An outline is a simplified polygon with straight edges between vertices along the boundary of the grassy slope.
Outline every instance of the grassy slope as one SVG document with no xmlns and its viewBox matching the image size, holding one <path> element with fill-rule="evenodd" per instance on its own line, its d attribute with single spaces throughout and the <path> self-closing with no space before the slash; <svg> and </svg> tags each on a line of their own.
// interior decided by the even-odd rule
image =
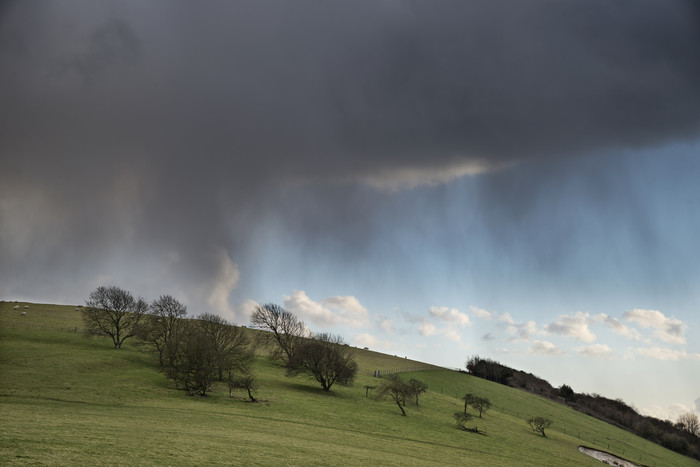
<svg viewBox="0 0 700 467">
<path fill-rule="evenodd" d="M 374 352 L 356 350 L 361 375 L 353 387 L 334 387 L 330 394 L 323 393 L 314 381 L 303 378 L 285 378 L 283 368 L 261 357 L 256 364 L 256 374 L 261 386 L 257 396 L 267 401 L 259 404 L 246 403 L 242 394 L 230 399 L 223 388 L 217 388 L 211 398 L 192 398 L 172 389 L 148 355 L 130 344 L 115 352 L 105 339 L 86 338 L 73 330 L 81 326 L 79 313 L 72 307 L 30 304 L 25 317 L 12 308 L 14 303 L 0 302 L 0 418 L 0 465 L 52 464 L 136 464 L 140 465 L 228 463 L 345 465 L 349 464 L 416 465 L 468 463 L 474 465 L 602 465 L 577 451 L 579 431 L 583 440 L 612 438 L 617 445 L 609 450 L 649 465 L 694 465 L 698 463 L 563 406 L 536 396 L 448 370 L 432 370 L 409 374 L 427 382 L 431 389 L 420 397 L 420 407 L 408 406 L 408 417 L 402 417 L 393 403 L 365 398 L 365 385 L 377 385 L 377 380 L 369 375 L 375 368 L 415 368 L 419 363 Z M 474 422 L 488 437 L 455 430 L 452 413 L 463 408 L 458 396 L 468 392 L 486 395 L 496 406 Z M 527 415 L 545 415 L 556 422 L 546 439 L 533 433 L 522 419 Z"/>
</svg>

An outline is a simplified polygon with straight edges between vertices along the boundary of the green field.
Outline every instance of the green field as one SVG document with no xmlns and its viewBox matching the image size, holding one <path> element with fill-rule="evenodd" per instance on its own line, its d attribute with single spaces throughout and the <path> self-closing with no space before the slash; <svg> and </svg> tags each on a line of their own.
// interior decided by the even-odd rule
<svg viewBox="0 0 700 467">
<path fill-rule="evenodd" d="M 0 302 L 0 446 L 0 465 L 200 465 L 204 464 L 407 465 L 467 464 L 472 465 L 603 465 L 576 450 L 580 444 L 596 447 L 650 466 L 698 466 L 697 462 L 549 400 L 461 373 L 360 349 L 354 350 L 361 372 L 352 387 L 333 386 L 331 393 L 324 393 L 316 382 L 303 377 L 286 378 L 284 368 L 262 356 L 255 363 L 255 373 L 260 385 L 257 395 L 264 402 L 248 403 L 243 392 L 231 398 L 224 387 L 215 387 L 209 398 L 191 397 L 173 388 L 156 366 L 153 357 L 130 341 L 120 350 L 112 349 L 111 341 L 83 336 L 80 315 L 73 306 Z M 422 379 L 430 389 L 420 397 L 419 408 L 409 404 L 405 418 L 392 402 L 366 398 L 364 385 L 378 385 L 372 374 L 375 369 L 405 370 L 427 368 L 401 376 Z M 458 397 L 468 392 L 488 397 L 494 405 L 481 419 L 475 418 L 472 424 L 486 432 L 486 437 L 456 429 L 452 414 L 464 407 Z M 543 415 L 555 421 L 546 439 L 531 431 L 524 419 L 532 415 Z"/>
</svg>

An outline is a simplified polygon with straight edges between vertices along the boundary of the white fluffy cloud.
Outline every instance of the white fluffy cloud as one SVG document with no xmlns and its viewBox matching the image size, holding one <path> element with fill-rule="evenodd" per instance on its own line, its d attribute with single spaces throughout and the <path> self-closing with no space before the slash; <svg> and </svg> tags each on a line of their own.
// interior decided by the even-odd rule
<svg viewBox="0 0 700 467">
<path fill-rule="evenodd" d="M 549 333 L 561 335 L 585 342 L 592 342 L 596 340 L 596 336 L 591 332 L 588 326 L 594 322 L 588 313 L 577 312 L 572 315 L 560 315 L 556 322 L 545 326 L 545 331 Z"/>
<path fill-rule="evenodd" d="M 353 339 L 353 343 L 358 347 L 366 347 L 370 349 L 388 350 L 392 349 L 394 346 L 393 342 L 381 340 L 367 333 L 364 333 L 359 335 Z"/>
<path fill-rule="evenodd" d="M 442 321 L 461 324 L 459 325 L 463 326 L 471 325 L 468 315 L 460 312 L 455 308 L 441 307 L 431 306 L 429 310 L 431 316 Z"/>
<path fill-rule="evenodd" d="M 653 405 L 650 407 L 639 409 L 642 415 L 654 417 L 663 420 L 667 420 L 675 422 L 681 414 L 686 413 L 692 410 L 683 404 L 678 403 L 672 405 L 665 409 L 658 405 Z"/>
<path fill-rule="evenodd" d="M 511 316 L 508 312 L 501 314 L 496 313 L 498 312 L 491 312 L 474 306 L 470 306 L 470 309 L 474 315 L 474 316 L 482 319 L 493 320 L 501 322 L 508 324 L 515 324 Z"/>
<path fill-rule="evenodd" d="M 535 340 L 530 348 L 530 352 L 534 354 L 543 355 L 563 355 L 565 352 L 557 347 L 551 342 Z"/>
<path fill-rule="evenodd" d="M 436 326 L 429 322 L 424 320 L 421 324 L 419 328 L 420 333 L 424 336 L 428 337 L 434 335 L 436 331 Z"/>
<path fill-rule="evenodd" d="M 537 329 L 535 321 L 529 321 L 524 323 L 519 323 L 508 326 L 507 331 L 513 336 L 506 341 L 510 342 L 517 342 L 521 341 L 525 342 L 529 342 L 533 335 L 539 333 Z"/>
<path fill-rule="evenodd" d="M 457 331 L 454 327 L 435 328 L 432 324 L 428 323 L 427 331 L 431 333 L 429 335 L 441 336 L 440 343 L 435 344 L 436 347 L 441 347 L 444 342 L 445 344 L 445 339 L 449 340 L 457 344 L 460 349 L 467 349 L 469 346 L 462 342 L 462 337 L 461 333 Z"/>
<path fill-rule="evenodd" d="M 248 323 L 251 315 L 255 309 L 259 304 L 255 301 L 251 299 L 248 299 L 234 307 L 234 311 L 236 316 L 240 321 L 240 323 Z"/>
<path fill-rule="evenodd" d="M 604 313 L 595 316 L 596 320 L 603 322 L 609 326 L 613 332 L 624 337 L 630 338 L 636 340 L 641 340 L 642 338 L 641 334 L 635 329 L 627 326 L 617 319 Z"/>
<path fill-rule="evenodd" d="M 340 296 L 332 297 L 316 302 L 310 299 L 303 290 L 294 290 L 291 296 L 283 295 L 284 303 L 284 307 L 289 311 L 297 315 L 301 319 L 315 324 L 321 326 L 326 326 L 345 325 L 355 327 L 361 327 L 370 325 L 369 315 L 367 310 L 354 296 Z"/>
<path fill-rule="evenodd" d="M 577 347 L 576 349 L 580 354 L 586 356 L 596 358 L 606 358 L 612 355 L 612 349 L 608 345 L 604 344 L 594 344 L 589 346 Z"/>
<path fill-rule="evenodd" d="M 656 346 L 648 348 L 639 348 L 635 349 L 636 354 L 643 356 L 660 360 L 667 360 L 674 361 L 691 359 L 694 360 L 700 360 L 700 354 L 694 353 L 689 353 L 684 350 L 671 349 Z"/>
<path fill-rule="evenodd" d="M 634 309 L 623 314 L 623 319 L 640 325 L 645 328 L 649 328 L 654 330 L 654 336 L 665 342 L 673 344 L 686 344 L 684 333 L 687 325 L 678 319 L 672 318 L 666 316 L 658 310 Z"/>
<path fill-rule="evenodd" d="M 460 343 L 461 343 L 461 334 L 454 330 L 455 329 L 448 328 L 444 328 L 437 331 L 446 338 L 455 342 Z"/>
</svg>

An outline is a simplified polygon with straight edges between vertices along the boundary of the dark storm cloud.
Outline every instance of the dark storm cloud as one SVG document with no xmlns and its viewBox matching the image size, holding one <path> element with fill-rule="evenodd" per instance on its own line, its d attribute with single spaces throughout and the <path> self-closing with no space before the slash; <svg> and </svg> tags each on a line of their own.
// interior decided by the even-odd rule
<svg viewBox="0 0 700 467">
<path fill-rule="evenodd" d="M 0 10 L 0 134 L 2 214 L 2 263 L 46 265 L 45 269 L 104 260 L 106 245 L 142 258 L 177 251 L 189 265 L 191 278 L 218 267 L 218 255 L 201 253 L 223 245 L 233 259 L 248 240 L 248 232 L 267 208 L 287 200 L 279 187 L 309 183 L 359 181 L 378 174 L 389 179 L 399 170 L 434 171 L 476 161 L 488 167 L 539 157 L 566 158 L 604 149 L 650 145 L 698 137 L 700 117 L 700 14 L 694 1 L 471 2 L 461 1 L 418 2 L 292 2 L 254 1 L 246 2 L 116 2 L 57 5 L 8 1 Z M 358 213 L 343 194 L 332 190 L 323 204 L 342 222 L 345 211 L 358 225 L 349 241 L 355 245 L 373 222 L 370 214 Z M 315 230 L 305 217 L 297 231 Z M 10 283 L 5 266 L 1 281 Z"/>
<path fill-rule="evenodd" d="M 91 83 L 111 67 L 114 62 L 132 62 L 138 57 L 139 45 L 129 24 L 123 20 L 112 18 L 105 25 L 100 27 L 92 33 L 86 42 L 84 51 L 69 59 L 58 61 L 57 74 L 74 72 L 78 73 L 86 83 Z"/>
</svg>

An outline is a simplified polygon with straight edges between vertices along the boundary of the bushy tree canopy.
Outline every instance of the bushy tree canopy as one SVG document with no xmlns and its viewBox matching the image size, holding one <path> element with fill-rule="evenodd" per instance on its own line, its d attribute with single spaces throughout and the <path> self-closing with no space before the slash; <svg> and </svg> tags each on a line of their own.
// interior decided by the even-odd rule
<svg viewBox="0 0 700 467">
<path fill-rule="evenodd" d="M 332 385 L 336 382 L 347 385 L 352 383 L 357 373 L 358 367 L 353 357 L 350 347 L 344 344 L 341 337 L 325 333 L 316 335 L 315 337 L 304 342 L 298 346 L 288 363 L 287 376 L 293 376 L 304 374 L 314 377 L 321 385 L 324 391 L 329 391 Z"/>
</svg>

